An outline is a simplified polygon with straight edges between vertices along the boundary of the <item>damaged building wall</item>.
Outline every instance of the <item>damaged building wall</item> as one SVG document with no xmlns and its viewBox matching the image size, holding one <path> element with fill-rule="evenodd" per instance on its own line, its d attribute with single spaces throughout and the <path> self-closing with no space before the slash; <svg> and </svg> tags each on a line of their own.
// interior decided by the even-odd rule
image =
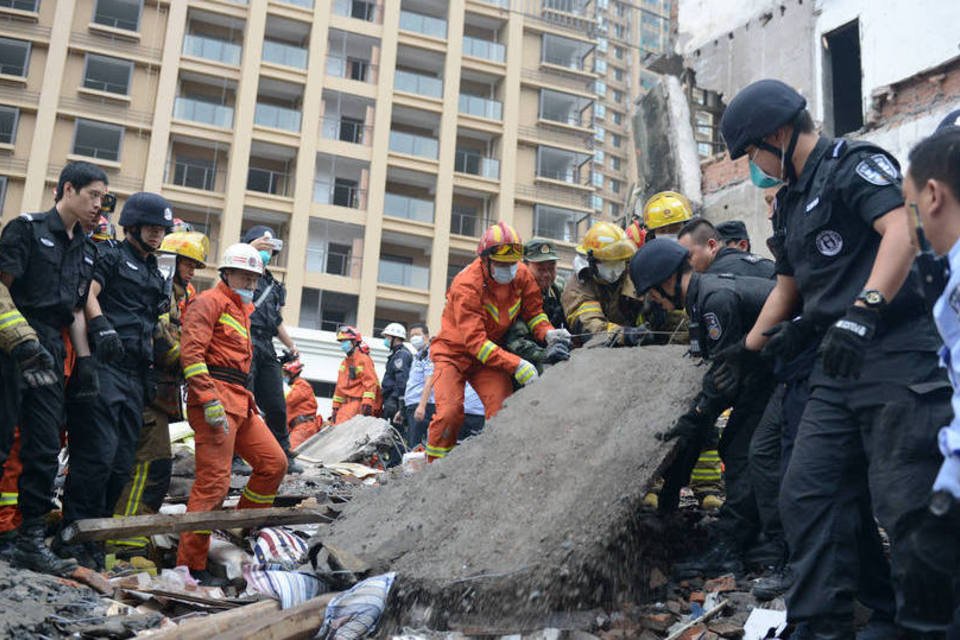
<svg viewBox="0 0 960 640">
<path fill-rule="evenodd" d="M 696 152 L 688 102 L 678 78 L 671 76 L 663 76 L 658 84 L 647 93 L 638 104 L 634 122 L 634 133 L 637 151 L 638 175 L 636 199 L 634 205 L 636 214 L 640 214 L 645 200 L 657 192 L 667 190 L 680 190 L 697 206 L 702 201 L 699 162 Z"/>
</svg>

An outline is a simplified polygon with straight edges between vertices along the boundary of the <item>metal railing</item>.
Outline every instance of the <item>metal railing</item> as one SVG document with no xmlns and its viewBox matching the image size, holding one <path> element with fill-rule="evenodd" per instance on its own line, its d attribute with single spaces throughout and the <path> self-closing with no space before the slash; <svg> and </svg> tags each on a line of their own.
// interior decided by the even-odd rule
<svg viewBox="0 0 960 640">
<path fill-rule="evenodd" d="M 369 145 L 370 138 L 372 131 L 372 127 L 363 124 L 363 122 L 356 122 L 334 117 L 324 117 L 321 123 L 321 136 L 326 139 L 338 140 L 358 144 Z"/>
<path fill-rule="evenodd" d="M 575 126 L 583 126 L 582 119 L 580 113 L 574 110 L 564 111 L 552 111 L 548 109 L 542 109 L 538 117 L 542 120 Z"/>
<path fill-rule="evenodd" d="M 147 47 L 124 38 L 97 32 L 95 35 L 87 32 L 72 32 L 71 37 L 71 42 L 82 46 L 102 47 L 105 41 L 110 43 L 110 48 L 115 50 L 119 54 L 124 54 L 143 57 L 157 61 L 161 60 L 162 52 L 160 48 Z M 4 23 L 0 22 L 0 27 Z"/>
<path fill-rule="evenodd" d="M 395 74 L 395 81 L 394 86 L 395 90 L 438 98 L 441 98 L 443 93 L 443 83 L 442 79 L 424 74 L 417 73 L 401 70 L 397 70 Z"/>
<path fill-rule="evenodd" d="M 401 30 L 410 31 L 441 39 L 446 39 L 447 31 L 447 21 L 443 19 L 427 15 L 409 11 L 401 10 L 399 25 Z"/>
<path fill-rule="evenodd" d="M 427 223 L 433 223 L 434 219 L 434 201 L 423 199 L 387 192 L 385 194 L 384 215 L 392 217 L 400 218 Z"/>
<path fill-rule="evenodd" d="M 188 34 L 184 36 L 183 54 L 186 55 L 211 60 L 235 66 L 240 64 L 242 49 L 240 45 L 230 42 L 194 34 Z"/>
<path fill-rule="evenodd" d="M 581 147 L 586 151 L 591 151 L 594 147 L 593 133 L 587 132 L 579 132 L 523 125 L 517 128 L 519 135 L 530 138 L 547 142 L 552 142 L 572 146 Z"/>
<path fill-rule="evenodd" d="M 134 32 L 138 32 L 139 28 L 139 20 L 132 20 L 127 17 L 112 15 L 101 10 L 98 3 L 97 10 L 93 18 L 94 23 L 117 29 L 121 29 Z"/>
<path fill-rule="evenodd" d="M 378 275 L 378 283 L 426 290 L 429 289 L 429 267 L 391 261 L 382 258 L 379 262 Z"/>
<path fill-rule="evenodd" d="M 409 133 L 390 130 L 389 147 L 391 151 L 417 156 L 437 159 L 438 155 L 438 140 Z"/>
<path fill-rule="evenodd" d="M 500 63 L 505 62 L 505 46 L 502 44 L 469 36 L 464 36 L 462 41 L 463 43 L 463 55 L 484 59 Z"/>
<path fill-rule="evenodd" d="M 326 73 L 331 76 L 370 83 L 376 82 L 376 65 L 364 60 L 328 55 L 326 65 Z"/>
<path fill-rule="evenodd" d="M 324 204 L 338 206 L 355 209 L 365 209 L 367 192 L 359 187 L 341 184 L 332 184 L 328 182 L 320 181 L 315 181 L 313 201 L 319 204 Z"/>
<path fill-rule="evenodd" d="M 168 166 L 164 179 L 165 183 L 188 188 L 192 188 L 207 191 L 217 191 L 217 176 L 225 173 L 211 166 L 183 161 L 175 161 L 172 167 Z"/>
<path fill-rule="evenodd" d="M 496 100 L 465 94 L 460 94 L 459 99 L 459 112 L 494 120 L 502 120 L 502 103 Z"/>
<path fill-rule="evenodd" d="M 574 78 L 567 75 L 546 70 L 534 69 L 522 69 L 521 75 L 523 79 L 589 93 L 593 93 L 592 87 L 593 81 L 580 78 Z"/>
<path fill-rule="evenodd" d="M 382 14 L 381 7 L 373 2 L 368 2 L 364 0 L 334 0 L 333 7 L 333 14 L 348 17 L 374 23 L 380 23 L 382 20 Z"/>
<path fill-rule="evenodd" d="M 454 171 L 457 172 L 471 174 L 493 179 L 499 179 L 499 159 L 485 157 L 481 153 L 465 150 L 456 150 L 455 156 Z"/>
<path fill-rule="evenodd" d="M 120 153 L 120 148 L 109 148 L 84 145 L 75 143 L 73 147 L 73 153 L 79 155 L 90 157 L 100 160 L 113 161 L 119 161 Z"/>
<path fill-rule="evenodd" d="M 325 247 L 312 247 L 308 245 L 306 252 L 305 268 L 307 272 L 316 273 L 321 273 L 346 277 L 359 277 L 362 264 L 362 257 L 340 252 L 332 251 Z"/>
<path fill-rule="evenodd" d="M 314 0 L 278 0 L 283 3 L 297 6 L 308 9 L 314 9 Z"/>
<path fill-rule="evenodd" d="M 308 53 L 306 49 L 278 41 L 264 40 L 262 52 L 262 61 L 270 63 L 302 69 L 306 69 L 307 65 L 307 57 Z"/>
<path fill-rule="evenodd" d="M 545 200 L 573 205 L 583 207 L 590 207 L 590 201 L 589 194 L 572 192 L 559 187 L 543 186 L 537 186 L 518 184 L 515 187 L 515 191 L 518 196 L 527 198 L 535 202 L 539 202 Z"/>
<path fill-rule="evenodd" d="M 490 217 L 485 215 L 481 216 L 459 212 L 454 208 L 451 215 L 451 229 L 450 233 L 470 237 L 479 237 L 482 233 L 491 223 Z"/>
<path fill-rule="evenodd" d="M 248 167 L 247 190 L 281 196 L 291 196 L 290 189 L 291 184 L 290 175 L 284 172 L 280 172 L 261 168 Z"/>
<path fill-rule="evenodd" d="M 174 110 L 174 118 L 184 120 L 192 121 L 228 129 L 232 127 L 234 111 L 232 107 L 202 100 L 180 96 L 175 99 Z"/>
<path fill-rule="evenodd" d="M 271 104 L 256 102 L 254 122 L 258 125 L 295 132 L 300 130 L 301 124 L 301 111 Z"/>
</svg>

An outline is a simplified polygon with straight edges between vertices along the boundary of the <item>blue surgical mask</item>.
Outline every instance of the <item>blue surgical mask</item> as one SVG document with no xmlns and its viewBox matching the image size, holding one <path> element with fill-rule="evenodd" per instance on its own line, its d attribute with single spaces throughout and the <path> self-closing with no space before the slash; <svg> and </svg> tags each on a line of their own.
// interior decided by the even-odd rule
<svg viewBox="0 0 960 640">
<path fill-rule="evenodd" d="M 388 349 L 392 349 L 391 339 L 389 338 L 384 338 L 383 341 L 384 346 Z"/>
<path fill-rule="evenodd" d="M 763 189 L 775 187 L 782 184 L 784 180 L 766 174 L 760 167 L 751 160 L 749 162 L 751 180 L 754 185 Z"/>
<path fill-rule="evenodd" d="M 410 338 L 410 342 L 413 347 L 418 351 L 422 350 L 426 344 L 425 337 L 420 335 L 415 335 Z"/>
<path fill-rule="evenodd" d="M 353 342 L 349 340 L 344 340 L 340 342 L 340 346 L 341 350 L 345 353 L 349 353 L 353 348 Z"/>
<path fill-rule="evenodd" d="M 271 259 L 272 255 L 269 251 L 260 250 L 258 252 L 263 262 L 264 266 L 268 265 Z"/>
<path fill-rule="evenodd" d="M 510 283 L 514 278 L 518 269 L 518 263 L 511 263 L 513 264 L 503 266 L 495 264 L 492 265 L 492 277 L 497 283 L 504 284 Z"/>
<path fill-rule="evenodd" d="M 248 289 L 233 288 L 232 290 L 239 296 L 244 303 L 251 303 L 253 300 L 255 292 L 254 290 Z"/>
</svg>

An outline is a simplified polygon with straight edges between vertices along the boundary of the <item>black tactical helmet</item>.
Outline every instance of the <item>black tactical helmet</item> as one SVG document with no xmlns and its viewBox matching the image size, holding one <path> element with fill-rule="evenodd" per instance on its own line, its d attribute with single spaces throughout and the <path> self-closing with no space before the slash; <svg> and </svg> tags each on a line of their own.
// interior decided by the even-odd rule
<svg viewBox="0 0 960 640">
<path fill-rule="evenodd" d="M 689 251 L 672 238 L 655 238 L 644 243 L 630 260 L 629 268 L 630 276 L 637 294 L 643 294 L 668 279 L 671 275 L 679 270 L 681 266 L 689 257 Z"/>
<path fill-rule="evenodd" d="M 124 204 L 119 221 L 120 226 L 127 228 L 148 225 L 164 227 L 168 232 L 173 226 L 174 217 L 171 204 L 160 194 L 146 192 L 133 193 Z"/>
<path fill-rule="evenodd" d="M 241 242 L 248 244 L 261 237 L 267 234 L 272 238 L 276 238 L 276 232 L 268 226 L 264 225 L 255 225 L 248 230 L 243 236 Z"/>
<path fill-rule="evenodd" d="M 948 114 L 939 124 L 936 130 L 938 132 L 949 127 L 960 126 L 960 109 L 957 109 Z"/>
<path fill-rule="evenodd" d="M 746 147 L 756 143 L 793 120 L 806 106 L 806 99 L 790 86 L 778 80 L 764 79 L 752 83 L 736 94 L 727 107 L 721 119 L 721 133 L 732 159 L 736 159 L 746 154 Z"/>
</svg>

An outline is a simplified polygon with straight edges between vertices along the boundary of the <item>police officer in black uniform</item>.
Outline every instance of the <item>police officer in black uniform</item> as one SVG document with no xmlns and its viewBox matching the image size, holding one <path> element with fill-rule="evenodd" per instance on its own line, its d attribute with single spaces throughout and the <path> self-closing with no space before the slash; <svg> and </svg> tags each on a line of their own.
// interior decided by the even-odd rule
<svg viewBox="0 0 960 640">
<path fill-rule="evenodd" d="M 873 515 L 890 535 L 893 566 L 901 564 L 902 544 L 916 522 L 939 466 L 935 442 L 938 428 L 950 420 L 950 387 L 937 359 L 938 338 L 931 318 L 925 313 L 919 279 L 912 267 L 915 251 L 911 245 L 909 216 L 903 204 L 896 161 L 881 149 L 868 144 L 826 138 L 816 134 L 803 97 L 781 81 L 761 79 L 735 95 L 722 117 L 721 128 L 732 159 L 749 155 L 752 181 L 763 189 L 785 182 L 774 202 L 772 249 L 776 257 L 778 280 L 758 320 L 745 340 L 723 355 L 725 374 L 738 381 L 750 370 L 771 333 L 776 337 L 796 331 L 791 319 L 800 313 L 821 339 L 810 381 L 810 390 L 782 488 L 781 512 L 796 580 L 787 597 L 789 619 L 805 622 L 804 637 L 853 638 L 853 597 L 875 611 L 866 631 L 875 637 L 897 633 L 892 620 L 895 604 Z M 910 606 L 896 580 L 897 607 Z"/>
<path fill-rule="evenodd" d="M 677 508 L 680 489 L 690 476 L 703 446 L 713 433 L 716 420 L 727 407 L 734 408 L 719 443 L 719 452 L 726 469 L 726 500 L 720 512 L 718 538 L 711 553 L 691 563 L 682 563 L 674 568 L 682 574 L 686 571 L 712 573 L 742 570 L 741 556 L 754 541 L 759 531 L 758 512 L 748 470 L 749 443 L 772 390 L 769 372 L 763 366 L 757 366 L 738 388 L 728 395 L 720 391 L 714 378 L 717 366 L 713 363 L 704 375 L 702 388 L 690 410 L 668 431 L 660 435 L 663 440 L 679 439 L 681 449 L 665 476 L 658 509 L 664 513 Z M 686 309 L 691 325 L 691 345 L 699 342 L 699 352 L 706 359 L 739 342 L 754 323 L 774 285 L 771 280 L 730 274 L 695 273 L 690 263 L 688 250 L 672 239 L 658 238 L 644 244 L 630 261 L 630 275 L 638 294 L 645 294 L 666 310 Z"/>
<path fill-rule="evenodd" d="M 160 246 L 164 236 L 174 225 L 171 204 L 159 194 L 141 192 L 131 195 L 124 205 L 119 222 L 124 229 L 125 239 L 113 247 L 102 245 L 86 307 L 86 313 L 100 384 L 100 395 L 91 403 L 71 403 L 68 417 L 70 464 L 64 495 L 64 523 L 68 524 L 80 519 L 110 516 L 131 472 L 143 417 L 143 406 L 155 391 L 152 373 L 153 339 L 158 316 L 167 311 L 169 296 L 168 284 L 158 267 L 154 253 Z M 54 548 L 61 556 L 75 556 L 82 565 L 97 569 L 102 568 L 102 553 L 99 543 L 64 545 L 58 537 Z"/>
<path fill-rule="evenodd" d="M 691 252 L 691 261 L 694 269 L 700 272 L 719 273 L 729 273 L 734 275 L 766 278 L 771 279 L 775 278 L 774 261 L 732 246 L 725 246 L 723 237 L 715 226 L 704 218 L 695 218 L 683 226 L 678 235 L 678 241 Z"/>
<path fill-rule="evenodd" d="M 23 517 L 12 558 L 19 566 L 46 573 L 64 574 L 77 568 L 75 559 L 61 560 L 47 548 L 44 541 L 45 517 L 52 507 L 53 487 L 58 468 L 60 432 L 64 417 L 64 360 L 67 350 L 61 333 L 67 329 L 77 358 L 71 379 L 70 394 L 79 399 L 95 397 L 98 391 L 96 370 L 89 349 L 83 312 L 96 262 L 96 249 L 83 231 L 83 225 L 94 225 L 107 192 L 107 177 L 102 169 L 86 162 L 74 162 L 65 166 L 58 180 L 56 205 L 47 212 L 24 215 L 10 222 L 0 236 L 0 281 L 8 288 L 17 310 L 36 332 L 41 346 L 52 361 L 55 383 L 20 389 L 19 425 L 21 429 L 23 473 L 20 477 L 18 505 Z M 19 379 L 4 376 L 4 385 L 17 384 Z"/>
<path fill-rule="evenodd" d="M 299 354 L 285 327 L 281 312 L 286 300 L 286 292 L 283 283 L 275 279 L 270 270 L 265 268 L 256 288 L 253 301 L 255 309 L 251 317 L 251 327 L 254 351 L 251 367 L 251 390 L 268 426 L 288 457 L 288 473 L 299 473 L 304 469 L 291 458 L 286 417 L 286 405 L 284 396 L 282 368 L 273 345 L 273 338 L 277 336 L 286 348 L 288 360 L 299 358 Z M 263 224 L 252 227 L 243 235 L 242 242 L 250 244 L 259 251 L 265 266 L 279 253 L 279 242 L 273 229 Z"/>
</svg>

